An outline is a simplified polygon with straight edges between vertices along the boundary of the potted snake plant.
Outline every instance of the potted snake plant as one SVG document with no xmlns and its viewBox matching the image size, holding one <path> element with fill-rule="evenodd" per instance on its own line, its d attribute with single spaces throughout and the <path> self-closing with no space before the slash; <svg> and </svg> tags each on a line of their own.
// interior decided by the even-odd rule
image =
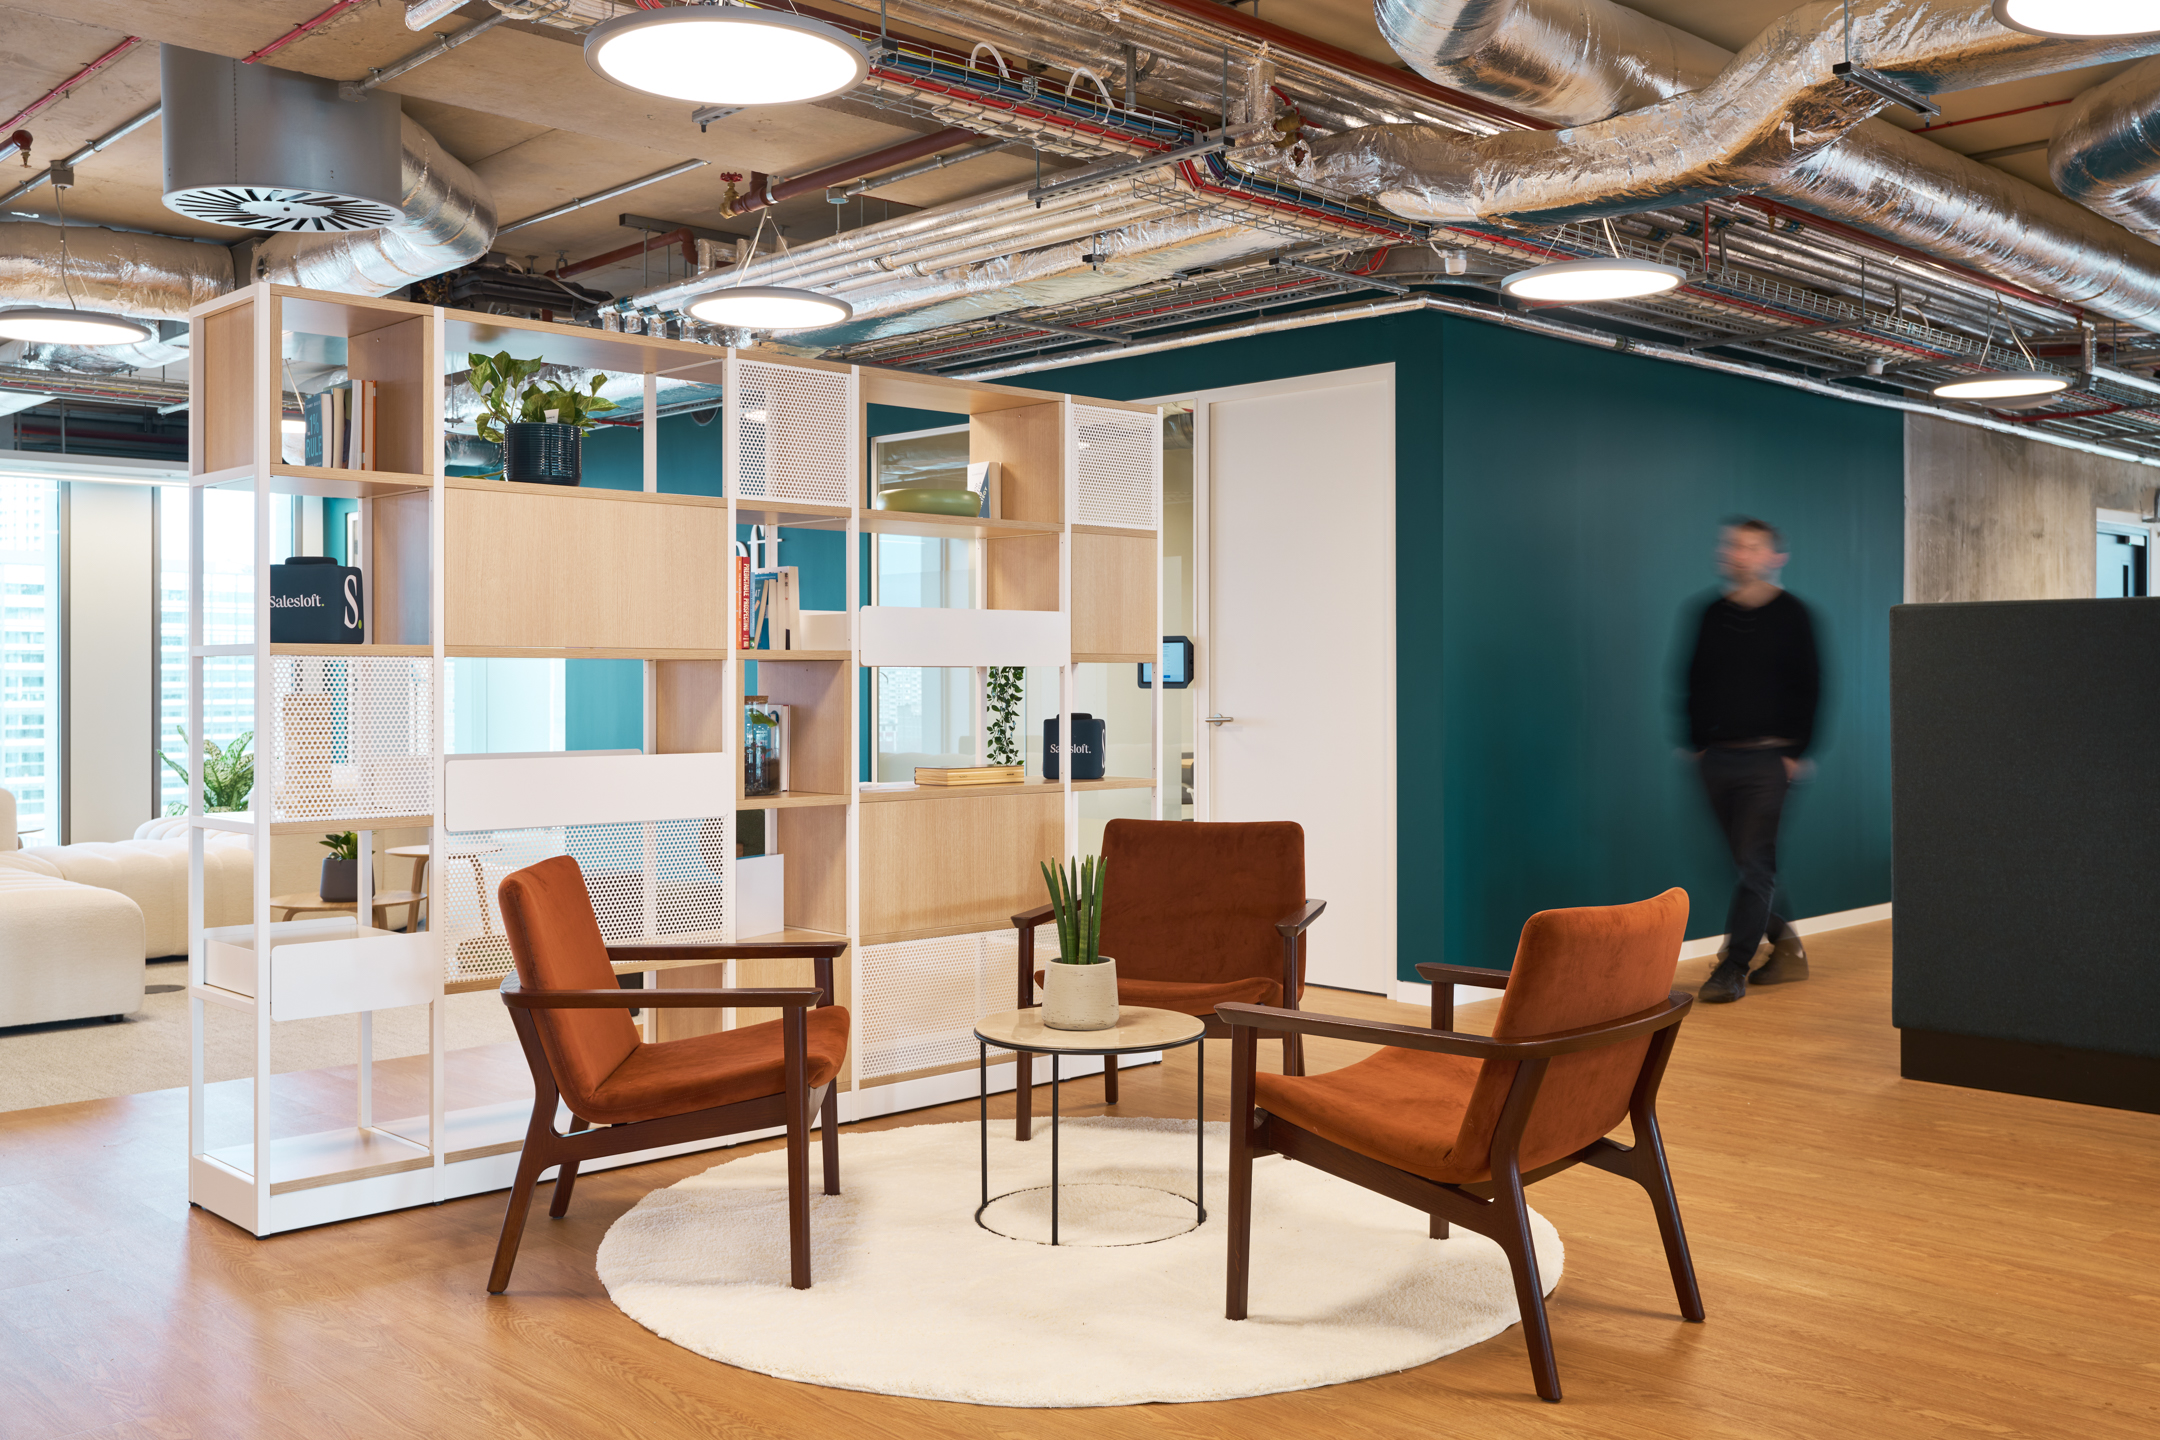
<svg viewBox="0 0 2160 1440">
<path fill-rule="evenodd" d="M 606 377 L 594 374 L 587 390 L 533 381 L 545 363 L 537 359 L 516 359 L 506 351 L 493 356 L 477 353 L 468 354 L 470 382 L 484 409 L 476 424 L 481 438 L 501 444 L 506 479 L 515 482 L 577 486 L 581 481 L 581 437 L 601 423 L 591 417 L 617 408 L 613 402 L 598 396 Z"/>
<path fill-rule="evenodd" d="M 1115 960 L 1098 953 L 1106 863 L 1097 856 L 1058 868 L 1045 862 L 1042 866 L 1060 939 L 1060 954 L 1045 967 L 1042 1024 L 1048 1028 L 1079 1031 L 1109 1029 L 1117 1025 L 1119 1013 Z"/>
</svg>

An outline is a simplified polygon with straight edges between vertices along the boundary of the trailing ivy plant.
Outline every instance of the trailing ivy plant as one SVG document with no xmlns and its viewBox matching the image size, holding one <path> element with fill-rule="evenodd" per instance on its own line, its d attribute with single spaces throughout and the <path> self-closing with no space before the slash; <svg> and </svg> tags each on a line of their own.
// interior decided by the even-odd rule
<svg viewBox="0 0 2160 1440">
<path fill-rule="evenodd" d="M 986 697 L 989 716 L 987 726 L 987 763 L 991 765 L 1018 765 L 1023 763 L 1016 741 L 1017 723 L 1024 692 L 1024 667 L 990 667 L 987 672 Z"/>
<path fill-rule="evenodd" d="M 205 814 L 244 811 L 254 786 L 254 757 L 247 752 L 253 736 L 250 730 L 221 746 L 205 739 L 202 783 Z M 158 758 L 186 784 L 190 778 L 188 768 L 170 755 L 160 752 Z M 185 801 L 175 801 L 168 806 L 166 814 L 176 816 L 186 812 Z M 175 730 L 181 737 L 183 756 L 188 742 L 185 727 L 175 724 Z"/>
<path fill-rule="evenodd" d="M 1106 863 L 1101 857 L 1088 857 L 1060 868 L 1043 861 L 1041 866 L 1048 889 L 1061 947 L 1059 962 L 1070 964 L 1100 964 L 1099 937 Z"/>
</svg>

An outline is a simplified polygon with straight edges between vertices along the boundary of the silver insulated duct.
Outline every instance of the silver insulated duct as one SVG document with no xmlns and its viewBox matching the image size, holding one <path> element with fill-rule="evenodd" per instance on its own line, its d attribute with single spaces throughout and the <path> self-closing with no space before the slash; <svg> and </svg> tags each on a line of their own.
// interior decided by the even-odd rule
<svg viewBox="0 0 2160 1440">
<path fill-rule="evenodd" d="M 335 82 L 172 45 L 160 46 L 165 205 L 194 219 L 258 230 L 322 232 L 374 229 L 394 224 L 400 219 L 400 100 L 395 94 L 373 90 L 354 102 L 341 98 Z"/>
<path fill-rule="evenodd" d="M 2061 119 L 2048 153 L 2051 176 L 2065 196 L 2147 238 L 2160 239 L 2160 58 L 2144 62 L 2081 94 Z"/>
</svg>

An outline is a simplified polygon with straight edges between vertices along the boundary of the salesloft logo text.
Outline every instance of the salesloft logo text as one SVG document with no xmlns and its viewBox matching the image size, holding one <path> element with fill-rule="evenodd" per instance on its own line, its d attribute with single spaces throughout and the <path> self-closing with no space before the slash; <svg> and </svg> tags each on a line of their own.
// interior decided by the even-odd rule
<svg viewBox="0 0 2160 1440">
<path fill-rule="evenodd" d="M 270 601 L 271 608 L 321 608 L 325 602 L 319 594 L 305 596 L 273 596 Z"/>
</svg>

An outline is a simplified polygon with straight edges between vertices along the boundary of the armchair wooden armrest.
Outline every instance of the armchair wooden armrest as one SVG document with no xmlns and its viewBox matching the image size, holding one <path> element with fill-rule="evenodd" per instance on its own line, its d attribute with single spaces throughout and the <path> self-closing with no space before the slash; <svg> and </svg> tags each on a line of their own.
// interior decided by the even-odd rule
<svg viewBox="0 0 2160 1440">
<path fill-rule="evenodd" d="M 509 980 L 499 990 L 506 1005 L 521 1009 L 688 1008 L 724 1007 L 806 1009 L 824 1005 L 824 992 L 820 987 L 628 990 L 526 990 Z"/>
<path fill-rule="evenodd" d="M 1017 930 L 1017 975 L 1016 1008 L 1026 1009 L 1035 1005 L 1033 975 L 1035 967 L 1034 945 L 1036 927 L 1054 916 L 1054 906 L 1047 902 L 1032 909 L 1011 917 L 1011 922 Z"/>
<path fill-rule="evenodd" d="M 1418 963 L 1415 967 L 1421 977 L 1432 986 L 1431 1009 L 1431 1024 L 1435 1029 L 1452 1030 L 1454 1023 L 1454 1006 L 1453 987 L 1457 984 L 1505 990 L 1513 971 L 1448 965 L 1437 963 Z"/>
<path fill-rule="evenodd" d="M 1512 1040 L 1500 1040 L 1489 1037 L 1234 1002 L 1219 1005 L 1215 1013 L 1234 1028 L 1313 1034 L 1359 1042 L 1458 1055 L 1481 1060 L 1524 1060 L 1545 1059 L 1636 1039 L 1678 1024 L 1693 1003 L 1691 995 L 1673 991 L 1664 1003 L 1612 1022 Z"/>
<path fill-rule="evenodd" d="M 1325 910 L 1327 903 L 1323 900 L 1307 899 L 1297 912 L 1276 923 L 1277 932 L 1287 940 L 1302 934 Z"/>
<path fill-rule="evenodd" d="M 834 960 L 846 951 L 850 942 L 841 937 L 830 941 L 755 943 L 662 943 L 607 946 L 610 963 L 615 964 L 684 960 L 767 959 L 806 958 L 814 960 L 813 980 L 825 998 L 816 1003 L 821 1005 L 834 1003 L 835 991 L 833 972 Z M 684 1002 L 654 1002 L 656 1008 L 671 1008 Z M 647 995 L 665 993 L 657 988 L 630 992 Z M 675 994 L 714 993 L 679 990 Z"/>
</svg>

